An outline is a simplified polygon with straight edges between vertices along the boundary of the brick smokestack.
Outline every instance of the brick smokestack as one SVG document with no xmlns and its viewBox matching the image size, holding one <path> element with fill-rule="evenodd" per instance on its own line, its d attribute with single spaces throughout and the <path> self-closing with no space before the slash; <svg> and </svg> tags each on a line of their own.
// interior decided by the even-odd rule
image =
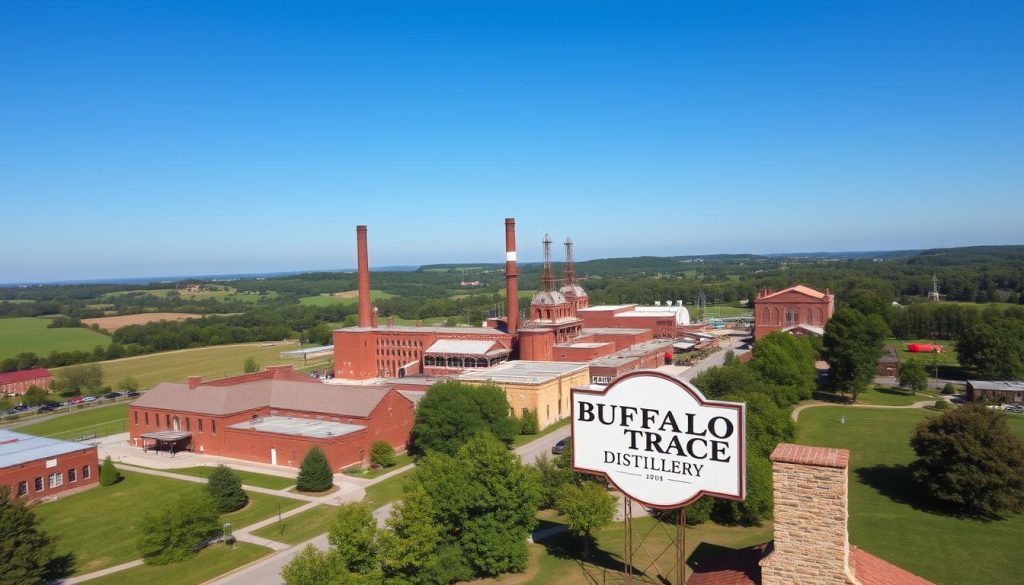
<svg viewBox="0 0 1024 585">
<path fill-rule="evenodd" d="M 508 332 L 514 334 L 518 328 L 519 305 L 518 300 L 518 275 L 515 236 L 515 218 L 505 218 L 506 257 L 506 267 L 505 271 L 507 292 L 506 309 Z"/>
<path fill-rule="evenodd" d="M 367 242 L 367 226 L 363 225 L 356 226 L 357 238 L 358 289 L 358 326 L 363 327 L 371 327 L 373 323 L 373 314 L 371 306 L 369 270 Z"/>
<path fill-rule="evenodd" d="M 761 561 L 761 585 L 812 583 L 819 585 L 844 585 L 857 583 L 850 568 L 850 548 L 848 542 L 848 450 L 788 444 L 779 444 L 771 456 L 774 491 L 774 551 Z"/>
</svg>

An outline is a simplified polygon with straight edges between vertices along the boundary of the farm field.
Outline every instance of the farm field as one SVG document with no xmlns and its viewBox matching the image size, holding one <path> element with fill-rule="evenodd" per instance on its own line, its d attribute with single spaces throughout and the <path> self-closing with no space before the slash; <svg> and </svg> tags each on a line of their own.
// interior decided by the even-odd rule
<svg viewBox="0 0 1024 585">
<path fill-rule="evenodd" d="M 199 301 L 213 299 L 220 301 L 238 301 L 254 303 L 260 302 L 264 298 L 269 299 L 276 298 L 279 294 L 275 291 L 263 293 L 238 292 L 234 287 L 224 287 L 225 290 L 214 290 L 199 292 L 190 292 L 183 290 L 177 291 L 181 299 Z M 120 296 L 150 296 L 160 298 L 166 298 L 169 293 L 175 292 L 174 288 L 162 289 L 135 290 L 106 293 L 100 298 L 108 298 Z"/>
<path fill-rule="evenodd" d="M 338 304 L 356 304 L 358 301 L 358 290 L 304 297 L 300 298 L 300 304 L 310 306 L 328 306 Z M 370 294 L 372 301 L 394 297 L 395 295 L 376 289 L 371 289 Z"/>
<path fill-rule="evenodd" d="M 212 545 L 200 552 L 197 556 L 169 566 L 145 566 L 137 567 L 88 581 L 89 585 L 136 585 L 140 584 L 153 585 L 198 585 L 247 564 L 271 553 L 271 549 L 246 542 L 236 542 L 231 548 L 219 543 Z"/>
<path fill-rule="evenodd" d="M 74 554 L 73 573 L 79 575 L 139 558 L 134 545 L 143 527 L 143 518 L 148 511 L 189 491 L 201 489 L 201 484 L 138 473 L 122 469 L 124 480 L 108 488 L 101 486 L 33 507 L 43 530 L 58 538 L 57 554 Z M 241 510 L 221 516 L 221 522 L 229 522 L 235 527 L 241 527 L 269 517 L 277 513 L 279 503 L 284 511 L 299 506 L 303 501 L 250 492 L 250 504 Z"/>
<path fill-rule="evenodd" d="M 172 351 L 100 362 L 104 377 L 104 384 L 115 385 L 126 377 L 132 377 L 138 381 L 142 388 L 149 388 L 160 382 L 184 382 L 189 375 L 198 375 L 208 378 L 224 377 L 242 372 L 245 359 L 251 355 L 260 367 L 281 364 L 307 365 L 298 360 L 290 360 L 278 357 L 278 353 L 299 348 L 298 342 L 286 342 L 238 344 Z M 55 368 L 54 373 L 59 372 L 62 368 Z"/>
<path fill-rule="evenodd" d="M 927 503 L 920 500 L 907 476 L 907 466 L 915 457 L 908 441 L 917 423 L 933 413 L 920 409 L 892 410 L 828 406 L 808 409 L 800 414 L 797 443 L 851 449 L 849 484 L 850 519 L 849 526 L 851 542 L 869 552 L 941 585 L 1008 585 L 1020 582 L 1020 569 L 1014 551 L 1003 546 L 1006 542 L 1024 542 L 1024 515 L 1016 515 L 1006 520 L 991 522 L 963 519 L 927 511 Z M 1017 434 L 1024 436 L 1024 417 L 1016 417 L 1009 422 Z M 840 424 L 840 417 L 845 417 L 845 423 Z"/>
<path fill-rule="evenodd" d="M 0 318 L 0 360 L 13 357 L 22 352 L 32 352 L 40 356 L 45 356 L 54 351 L 62 352 L 79 350 L 90 351 L 97 345 L 106 347 L 110 342 L 110 336 L 84 328 L 47 328 L 51 321 L 45 318 L 35 317 Z"/>
<path fill-rule="evenodd" d="M 94 324 L 107 331 L 112 332 L 122 327 L 130 325 L 137 325 L 161 321 L 181 321 L 183 320 L 202 317 L 203 315 L 191 313 L 181 313 L 156 312 L 152 313 L 143 313 L 131 315 L 125 315 L 86 319 L 81 321 L 90 326 Z"/>
<path fill-rule="evenodd" d="M 273 523 L 252 533 L 256 536 L 293 545 L 303 542 L 328 531 L 335 516 L 336 508 L 324 505 L 320 505 L 282 520 L 281 524 Z"/>
<path fill-rule="evenodd" d="M 94 435 L 102 437 L 127 431 L 128 413 L 128 402 L 122 402 L 108 406 L 88 406 L 65 415 L 54 417 L 41 422 L 16 428 L 17 432 L 66 440 L 75 440 L 85 435 Z"/>
</svg>

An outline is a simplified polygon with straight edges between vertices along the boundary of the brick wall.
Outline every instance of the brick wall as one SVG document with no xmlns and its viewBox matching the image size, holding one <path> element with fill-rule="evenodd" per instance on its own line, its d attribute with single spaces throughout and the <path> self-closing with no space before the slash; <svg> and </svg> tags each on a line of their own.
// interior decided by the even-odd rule
<svg viewBox="0 0 1024 585">
<path fill-rule="evenodd" d="M 774 551 L 761 562 L 762 585 L 792 585 L 812 583 L 819 585 L 842 585 L 858 583 L 849 569 L 847 477 L 849 454 L 848 450 L 780 444 L 771 456 L 774 488 Z"/>
<path fill-rule="evenodd" d="M 52 498 L 97 485 L 99 474 L 97 447 L 85 445 L 81 451 L 36 460 L 0 469 L 0 485 L 8 485 L 11 490 L 11 495 L 29 502 Z M 27 492 L 18 497 L 21 482 Z M 59 475 L 52 483 L 60 485 L 50 485 L 52 475 Z"/>
</svg>

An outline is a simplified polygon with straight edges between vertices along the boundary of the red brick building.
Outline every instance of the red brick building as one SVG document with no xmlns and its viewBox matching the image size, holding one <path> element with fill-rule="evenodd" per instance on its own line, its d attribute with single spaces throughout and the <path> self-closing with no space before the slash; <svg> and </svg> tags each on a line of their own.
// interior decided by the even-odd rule
<svg viewBox="0 0 1024 585">
<path fill-rule="evenodd" d="M 63 441 L 4 430 L 0 430 L 0 485 L 6 485 L 10 487 L 12 497 L 30 502 L 52 498 L 95 486 L 98 482 L 99 471 L 97 449 L 95 445 Z"/>
<path fill-rule="evenodd" d="M 780 330 L 793 332 L 795 334 L 814 334 L 821 335 L 825 326 L 834 312 L 834 295 L 828 291 L 820 292 L 802 285 L 797 285 L 776 292 L 766 289 L 759 292 L 754 303 L 755 315 L 755 339 L 759 339 L 774 331 Z"/>
<path fill-rule="evenodd" d="M 194 452 L 287 466 L 297 467 L 311 446 L 320 446 L 334 470 L 368 462 L 372 442 L 385 441 L 400 451 L 405 449 L 413 423 L 413 403 L 391 387 L 383 385 L 361 386 L 324 384 L 282 365 L 264 372 L 207 382 L 192 376 L 187 384 L 160 383 L 129 406 L 130 443 L 140 448 L 188 449 Z"/>
<path fill-rule="evenodd" d="M 12 372 L 0 373 L 0 395 L 23 395 L 30 387 L 35 386 L 45 390 L 49 389 L 53 378 L 51 373 L 45 368 L 36 368 L 32 369 Z"/>
</svg>

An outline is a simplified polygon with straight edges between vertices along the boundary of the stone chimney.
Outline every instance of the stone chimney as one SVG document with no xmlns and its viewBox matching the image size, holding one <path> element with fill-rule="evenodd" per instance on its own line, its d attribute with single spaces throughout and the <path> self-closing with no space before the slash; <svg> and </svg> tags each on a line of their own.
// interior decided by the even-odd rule
<svg viewBox="0 0 1024 585">
<path fill-rule="evenodd" d="M 819 585 L 859 585 L 850 568 L 850 551 L 848 541 L 848 450 L 785 444 L 779 444 L 771 455 L 774 490 L 774 551 L 761 561 L 761 585 L 792 585 L 812 583 Z"/>
<path fill-rule="evenodd" d="M 202 382 L 202 376 L 189 376 L 187 379 L 188 388 L 193 389 L 197 388 Z"/>
</svg>

